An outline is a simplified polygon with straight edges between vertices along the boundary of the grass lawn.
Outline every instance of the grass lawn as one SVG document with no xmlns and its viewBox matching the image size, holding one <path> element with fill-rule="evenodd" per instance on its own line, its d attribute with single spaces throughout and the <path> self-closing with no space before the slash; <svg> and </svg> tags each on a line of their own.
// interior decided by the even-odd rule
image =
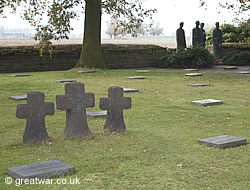
<svg viewBox="0 0 250 190">
<path fill-rule="evenodd" d="M 149 73 L 137 73 L 133 70 L 100 70 L 96 73 L 88 74 L 81 74 L 75 71 L 45 72 L 30 73 L 31 77 L 10 77 L 11 74 L 0 74 L 0 81 L 0 169 L 0 189 L 6 190 L 19 189 L 91 189 L 95 190 L 100 189 L 199 189 L 218 189 L 245 190 L 249 188 L 250 171 L 249 166 L 249 145 L 222 150 L 197 144 L 197 140 L 210 137 L 219 136 L 225 134 L 250 139 L 250 87 L 249 77 L 230 73 L 210 73 L 202 70 L 204 77 L 186 77 L 184 70 L 170 70 L 153 70 Z M 49 142 L 41 145 L 22 144 L 22 141 L 26 120 L 15 118 L 17 104 L 26 104 L 26 101 L 14 101 L 9 99 L 10 96 L 23 95 L 32 91 L 40 91 L 45 93 L 45 102 L 55 102 L 56 95 L 64 94 L 64 84 L 53 81 L 62 79 L 74 79 L 85 84 L 85 91 L 95 93 L 96 105 L 93 109 L 88 107 L 87 111 L 99 111 L 99 98 L 107 96 L 109 86 L 140 89 L 138 93 L 123 93 L 132 98 L 132 108 L 124 111 L 124 118 L 127 129 L 126 134 L 108 134 L 103 131 L 105 118 L 88 118 L 89 127 L 92 133 L 87 140 L 72 140 L 64 137 L 65 119 L 65 111 L 55 110 L 55 116 L 46 116 L 47 131 L 50 137 Z M 7 175 L 7 168 L 41 162 L 49 160 L 59 160 L 76 167 L 76 173 L 72 176 L 62 177 L 58 179 L 74 180 L 77 176 L 81 184 L 56 185 L 40 184 L 36 185 L 28 184 L 17 187 L 14 182 L 10 185 L 5 184 L 4 180 Z M 224 104 L 208 107 L 204 107 L 192 105 L 191 100 L 216 99 L 223 100 Z M 211 83 L 210 87 L 194 87 L 186 86 L 190 83 Z M 131 80 L 125 78 L 128 76 L 137 76 L 140 75 L 148 76 L 146 80 Z"/>
</svg>

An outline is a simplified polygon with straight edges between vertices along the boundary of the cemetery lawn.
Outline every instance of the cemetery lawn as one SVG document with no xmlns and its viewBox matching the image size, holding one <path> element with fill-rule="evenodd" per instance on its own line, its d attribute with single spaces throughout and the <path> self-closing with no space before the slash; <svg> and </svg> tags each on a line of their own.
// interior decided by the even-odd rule
<svg viewBox="0 0 250 190">
<path fill-rule="evenodd" d="M 204 75 L 200 77 L 185 77 L 185 71 L 172 69 L 168 70 L 152 69 L 151 73 L 137 73 L 133 70 L 97 70 L 97 73 L 82 74 L 74 70 L 69 71 L 29 73 L 30 77 L 10 77 L 12 73 L 0 75 L 0 87 L 1 91 L 0 98 L 0 189 L 8 190 L 17 189 L 94 189 L 188 189 L 192 190 L 217 189 L 233 189 L 245 190 L 249 188 L 250 171 L 249 164 L 249 144 L 237 148 L 221 149 L 212 148 L 198 144 L 198 139 L 227 135 L 241 137 L 250 140 L 250 88 L 249 75 L 240 75 L 232 73 L 211 73 L 205 70 L 201 71 Z M 140 92 L 123 94 L 132 98 L 132 108 L 124 111 L 124 116 L 127 132 L 123 134 L 110 134 L 103 131 L 105 118 L 88 118 L 89 127 L 92 133 L 87 139 L 75 140 L 64 138 L 65 118 L 66 112 L 55 110 L 55 116 L 46 116 L 46 125 L 50 140 L 40 145 L 21 144 L 26 123 L 26 119 L 16 119 L 16 110 L 17 104 L 26 104 L 26 100 L 16 101 L 9 99 L 10 96 L 23 95 L 32 91 L 40 91 L 45 93 L 45 102 L 56 102 L 56 95 L 64 94 L 64 83 L 56 83 L 55 80 L 62 80 L 74 79 L 85 84 L 85 91 L 95 93 L 96 105 L 93 109 L 88 107 L 87 111 L 99 111 L 99 98 L 106 97 L 110 86 L 118 86 L 126 88 L 136 88 Z M 10 185 L 5 184 L 8 168 L 18 166 L 47 161 L 49 160 L 59 160 L 76 168 L 76 173 L 71 176 L 55 178 L 53 182 L 56 183 L 56 179 L 67 179 L 68 183 L 77 177 L 81 184 L 35 184 L 26 184 L 16 188 L 15 181 Z M 191 100 L 213 99 L 222 100 L 225 104 L 208 107 L 192 105 Z M 209 87 L 189 87 L 190 83 L 211 83 Z M 125 79 L 130 76 L 147 76 L 146 80 L 135 80 Z"/>
</svg>

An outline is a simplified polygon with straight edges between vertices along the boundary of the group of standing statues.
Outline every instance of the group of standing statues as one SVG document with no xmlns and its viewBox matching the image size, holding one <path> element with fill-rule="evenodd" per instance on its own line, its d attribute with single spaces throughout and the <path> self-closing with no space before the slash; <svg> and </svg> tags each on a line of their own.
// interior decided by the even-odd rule
<svg viewBox="0 0 250 190">
<path fill-rule="evenodd" d="M 205 48 L 206 40 L 206 33 L 204 29 L 204 23 L 199 24 L 201 23 L 198 21 L 195 22 L 196 26 L 192 31 L 192 46 L 200 46 Z M 222 45 L 222 32 L 219 28 L 219 22 L 216 22 L 216 27 L 213 31 L 213 43 L 214 57 L 217 59 L 215 60 L 220 60 L 220 52 Z M 181 22 L 179 27 L 176 32 L 177 50 L 178 51 L 183 50 L 187 47 L 186 45 L 185 32 L 183 29 L 184 24 L 185 23 Z"/>
</svg>

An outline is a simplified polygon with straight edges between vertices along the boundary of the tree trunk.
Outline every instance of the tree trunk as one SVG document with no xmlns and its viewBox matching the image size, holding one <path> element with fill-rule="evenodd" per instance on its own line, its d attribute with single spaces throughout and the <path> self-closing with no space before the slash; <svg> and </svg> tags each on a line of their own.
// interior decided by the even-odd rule
<svg viewBox="0 0 250 190">
<path fill-rule="evenodd" d="M 101 0 L 85 0 L 86 4 L 85 9 L 84 37 L 82 47 L 81 55 L 76 67 L 91 68 L 103 68 L 105 67 L 102 56 L 101 45 Z"/>
</svg>

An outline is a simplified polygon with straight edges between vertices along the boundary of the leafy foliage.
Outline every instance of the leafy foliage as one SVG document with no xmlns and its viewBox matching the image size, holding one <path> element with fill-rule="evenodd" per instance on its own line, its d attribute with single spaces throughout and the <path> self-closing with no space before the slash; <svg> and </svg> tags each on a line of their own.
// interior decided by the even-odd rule
<svg viewBox="0 0 250 190">
<path fill-rule="evenodd" d="M 202 47 L 191 47 L 193 48 L 188 48 L 185 50 L 176 52 L 175 49 L 168 49 L 167 51 L 167 55 L 163 56 L 160 60 L 158 64 L 159 67 L 172 68 L 207 68 L 213 66 L 214 60 L 213 56 L 208 52 L 208 50 Z"/>
<path fill-rule="evenodd" d="M 250 65 L 250 52 L 248 51 L 235 51 L 235 52 L 228 54 L 224 57 L 223 58 L 222 60 L 224 64 L 228 65 L 232 65 L 241 66 Z"/>
<path fill-rule="evenodd" d="M 246 22 L 244 22 L 240 24 L 237 26 L 235 26 L 231 24 L 224 24 L 219 28 L 222 30 L 223 38 L 223 43 L 234 42 L 249 42 L 250 40 L 250 19 Z M 210 28 L 212 29 L 208 31 L 207 36 L 207 42 L 208 44 L 212 44 L 212 35 L 214 28 Z"/>
<path fill-rule="evenodd" d="M 45 47 L 51 47 L 49 41 L 53 39 L 56 40 L 69 38 L 69 34 L 73 29 L 71 26 L 71 20 L 79 17 L 79 15 L 83 13 L 85 8 L 85 2 L 90 0 L 55 0 L 51 1 L 43 0 L 5 0 L 0 2 L 0 17 L 3 13 L 3 8 L 8 7 L 12 9 L 14 14 L 20 7 L 22 14 L 22 18 L 29 21 L 30 24 L 35 27 L 37 32 L 34 38 L 42 43 L 39 44 L 41 49 Z M 129 33 L 133 33 L 133 31 L 141 25 L 145 17 L 149 17 L 152 18 L 152 14 L 157 11 L 154 9 L 144 9 L 142 5 L 143 1 L 139 0 L 100 0 L 101 4 L 102 12 L 105 12 L 110 15 L 117 20 L 119 25 L 125 30 Z M 80 11 L 78 7 L 80 7 Z"/>
</svg>

